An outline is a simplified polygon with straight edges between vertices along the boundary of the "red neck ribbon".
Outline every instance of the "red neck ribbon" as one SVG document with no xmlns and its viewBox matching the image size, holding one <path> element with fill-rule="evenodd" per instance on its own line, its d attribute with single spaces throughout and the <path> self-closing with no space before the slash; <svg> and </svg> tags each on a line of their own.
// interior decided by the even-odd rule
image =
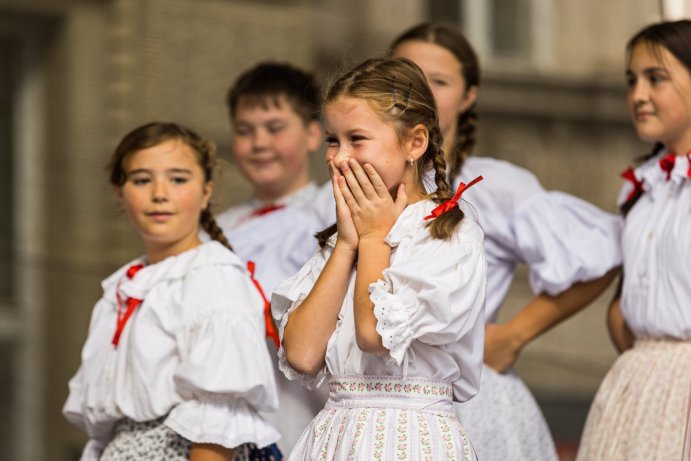
<svg viewBox="0 0 691 461">
<path fill-rule="evenodd" d="M 643 185 L 643 181 L 636 179 L 635 172 L 632 167 L 630 167 L 622 172 L 620 176 L 633 184 L 633 189 L 629 193 L 626 199 L 626 203 L 630 201 L 636 196 L 644 192 Z"/>
<path fill-rule="evenodd" d="M 483 176 L 478 176 L 469 183 L 467 184 L 461 182 L 454 196 L 449 200 L 443 203 L 432 210 L 430 215 L 426 216 L 423 220 L 427 220 L 435 218 L 455 208 L 459 207 L 458 201 L 465 190 L 466 190 L 475 184 L 483 180 Z"/>
<path fill-rule="evenodd" d="M 663 157 L 659 161 L 659 165 L 662 170 L 666 173 L 666 179 L 668 182 L 671 178 L 671 173 L 674 167 L 676 159 L 676 154 L 670 153 Z"/>
<path fill-rule="evenodd" d="M 115 348 L 117 348 L 122 333 L 128 321 L 133 314 L 137 307 L 141 304 L 143 300 L 135 298 L 128 298 L 126 302 L 126 309 L 123 310 L 122 301 L 119 290 L 119 282 L 116 289 L 117 309 L 117 313 L 116 330 L 112 339 L 112 343 Z M 140 269 L 142 269 L 145 265 L 140 263 L 129 267 L 126 273 L 127 278 L 132 279 Z"/>
<path fill-rule="evenodd" d="M 255 278 L 254 276 L 256 264 L 252 261 L 247 261 L 247 267 L 250 273 L 250 277 L 258 291 L 264 303 L 264 310 L 265 322 L 266 336 L 272 339 L 277 349 L 280 348 L 280 339 L 275 325 L 271 316 L 270 307 L 270 302 L 267 298 L 259 282 Z"/>
<path fill-rule="evenodd" d="M 687 153 L 688 167 L 687 173 L 687 177 L 691 178 L 691 151 Z"/>
<path fill-rule="evenodd" d="M 272 212 L 275 211 L 285 208 L 285 205 L 277 204 L 270 204 L 272 205 L 267 205 L 256 209 L 251 212 L 250 217 L 253 217 L 262 216 Z"/>
</svg>

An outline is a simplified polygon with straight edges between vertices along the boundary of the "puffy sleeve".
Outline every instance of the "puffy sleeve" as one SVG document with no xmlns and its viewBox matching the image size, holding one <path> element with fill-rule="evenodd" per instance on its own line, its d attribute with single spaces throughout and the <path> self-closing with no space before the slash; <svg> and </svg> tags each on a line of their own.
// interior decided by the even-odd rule
<svg viewBox="0 0 691 461">
<path fill-rule="evenodd" d="M 286 325 L 290 316 L 300 305 L 310 292 L 326 263 L 330 249 L 320 249 L 297 273 L 280 284 L 273 292 L 271 302 L 272 314 L 278 326 L 281 343 L 278 353 L 278 365 L 281 372 L 290 380 L 298 380 L 305 388 L 312 389 L 321 385 L 325 378 L 326 365 L 315 375 L 304 375 L 299 373 L 290 366 L 287 360 L 282 342 Z"/>
<path fill-rule="evenodd" d="M 219 270 L 199 271 L 191 275 L 184 285 L 196 288 L 182 290 L 180 303 L 188 312 L 185 322 L 180 324 L 175 333 L 181 358 L 174 373 L 175 386 L 183 401 L 172 409 L 165 424 L 184 437 L 196 443 L 212 443 L 232 448 L 248 442 L 261 447 L 274 443 L 281 435 L 259 415 L 257 411 L 276 411 L 278 404 L 273 370 L 264 336 L 265 330 L 262 301 L 245 273 L 236 267 Z"/>
<path fill-rule="evenodd" d="M 623 222 L 619 216 L 607 213 L 583 200 L 561 192 L 544 192 L 531 198 L 516 210 L 512 225 L 516 245 L 515 249 L 529 268 L 529 276 L 531 287 L 534 293 L 546 292 L 551 295 L 557 295 L 575 283 L 592 280 L 603 275 L 608 271 L 622 263 L 622 258 L 619 240 Z"/>
<path fill-rule="evenodd" d="M 419 249 L 419 253 L 406 258 L 400 262 L 396 261 L 383 272 L 383 279 L 370 285 L 370 298 L 374 304 L 374 313 L 377 319 L 377 332 L 381 335 L 383 344 L 390 352 L 390 356 L 400 365 L 412 341 L 416 340 L 430 345 L 437 346 L 455 343 L 467 336 L 471 341 L 481 343 L 483 339 L 482 328 L 474 328 L 484 323 L 484 306 L 486 287 L 486 264 L 482 242 L 482 232 L 474 222 L 465 219 L 460 226 L 472 232 L 462 238 L 455 236 L 450 240 L 433 239 L 429 235 L 424 241 L 412 246 Z"/>
</svg>

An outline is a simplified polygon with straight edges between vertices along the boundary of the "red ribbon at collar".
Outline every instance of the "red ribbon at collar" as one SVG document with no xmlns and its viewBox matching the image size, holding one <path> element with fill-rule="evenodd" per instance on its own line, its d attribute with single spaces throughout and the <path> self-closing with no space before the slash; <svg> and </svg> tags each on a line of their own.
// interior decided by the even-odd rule
<svg viewBox="0 0 691 461">
<path fill-rule="evenodd" d="M 127 323 L 136 309 L 144 300 L 129 297 L 126 302 L 126 309 L 123 310 L 122 301 L 119 290 L 120 282 L 116 289 L 117 311 L 116 330 L 111 342 L 116 349 L 117 347 L 122 333 Z M 128 268 L 126 272 L 126 277 L 132 279 L 136 274 L 140 270 L 144 267 L 144 264 L 136 264 Z"/>
<path fill-rule="evenodd" d="M 687 177 L 691 178 L 691 152 L 689 152 L 688 154 L 687 152 L 688 168 L 687 173 Z"/>
<path fill-rule="evenodd" d="M 642 194 L 644 192 L 643 185 L 643 181 L 637 179 L 635 175 L 634 169 L 630 167 L 622 172 L 620 176 L 633 184 L 633 189 L 629 193 L 626 199 L 626 202 L 630 202 L 632 200 L 638 195 Z"/>
<path fill-rule="evenodd" d="M 460 198 L 463 192 L 475 184 L 483 180 L 483 176 L 478 176 L 469 183 L 467 184 L 461 182 L 454 196 L 449 200 L 441 204 L 432 210 L 430 215 L 426 216 L 423 220 L 427 220 L 435 218 L 455 208 L 459 207 L 458 201 Z"/>
<path fill-rule="evenodd" d="M 271 316 L 270 307 L 270 302 L 267 298 L 258 280 L 254 278 L 256 264 L 252 261 L 248 261 L 247 266 L 251 279 L 258 291 L 264 303 L 264 310 L 265 322 L 266 336 L 272 339 L 277 349 L 280 348 L 280 339 L 275 325 Z"/>
<path fill-rule="evenodd" d="M 659 165 L 662 170 L 666 173 L 666 179 L 668 182 L 671 178 L 671 174 L 675 164 L 676 158 L 676 154 L 670 153 L 663 157 L 659 161 Z"/>
<path fill-rule="evenodd" d="M 256 209 L 251 212 L 250 217 L 253 217 L 262 216 L 269 213 L 285 208 L 285 205 L 282 205 L 273 204 L 262 207 Z"/>
</svg>

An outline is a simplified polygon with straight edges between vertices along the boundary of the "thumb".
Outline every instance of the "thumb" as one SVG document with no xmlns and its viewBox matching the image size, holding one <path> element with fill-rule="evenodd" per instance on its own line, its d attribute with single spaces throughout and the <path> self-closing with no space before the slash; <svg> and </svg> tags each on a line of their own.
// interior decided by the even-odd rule
<svg viewBox="0 0 691 461">
<path fill-rule="evenodd" d="M 407 205 L 408 201 L 407 195 L 405 191 L 405 186 L 402 182 L 401 184 L 399 184 L 394 204 L 396 212 L 400 215 L 403 211 Z"/>
</svg>

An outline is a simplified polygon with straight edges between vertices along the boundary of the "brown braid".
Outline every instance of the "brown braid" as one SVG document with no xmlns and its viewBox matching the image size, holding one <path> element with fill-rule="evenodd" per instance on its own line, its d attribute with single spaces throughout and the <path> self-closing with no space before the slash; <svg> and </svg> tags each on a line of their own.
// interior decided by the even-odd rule
<svg viewBox="0 0 691 461">
<path fill-rule="evenodd" d="M 212 213 L 208 207 L 201 211 L 200 222 L 201 226 L 206 233 L 214 240 L 220 243 L 233 252 L 233 249 L 231 245 L 224 234 L 222 229 L 218 225 Z"/>
<path fill-rule="evenodd" d="M 450 156 L 451 166 L 449 173 L 449 180 L 451 184 L 461 171 L 465 159 L 473 153 L 477 138 L 477 134 L 478 116 L 474 104 L 466 111 L 458 115 L 457 139 Z"/>
</svg>

